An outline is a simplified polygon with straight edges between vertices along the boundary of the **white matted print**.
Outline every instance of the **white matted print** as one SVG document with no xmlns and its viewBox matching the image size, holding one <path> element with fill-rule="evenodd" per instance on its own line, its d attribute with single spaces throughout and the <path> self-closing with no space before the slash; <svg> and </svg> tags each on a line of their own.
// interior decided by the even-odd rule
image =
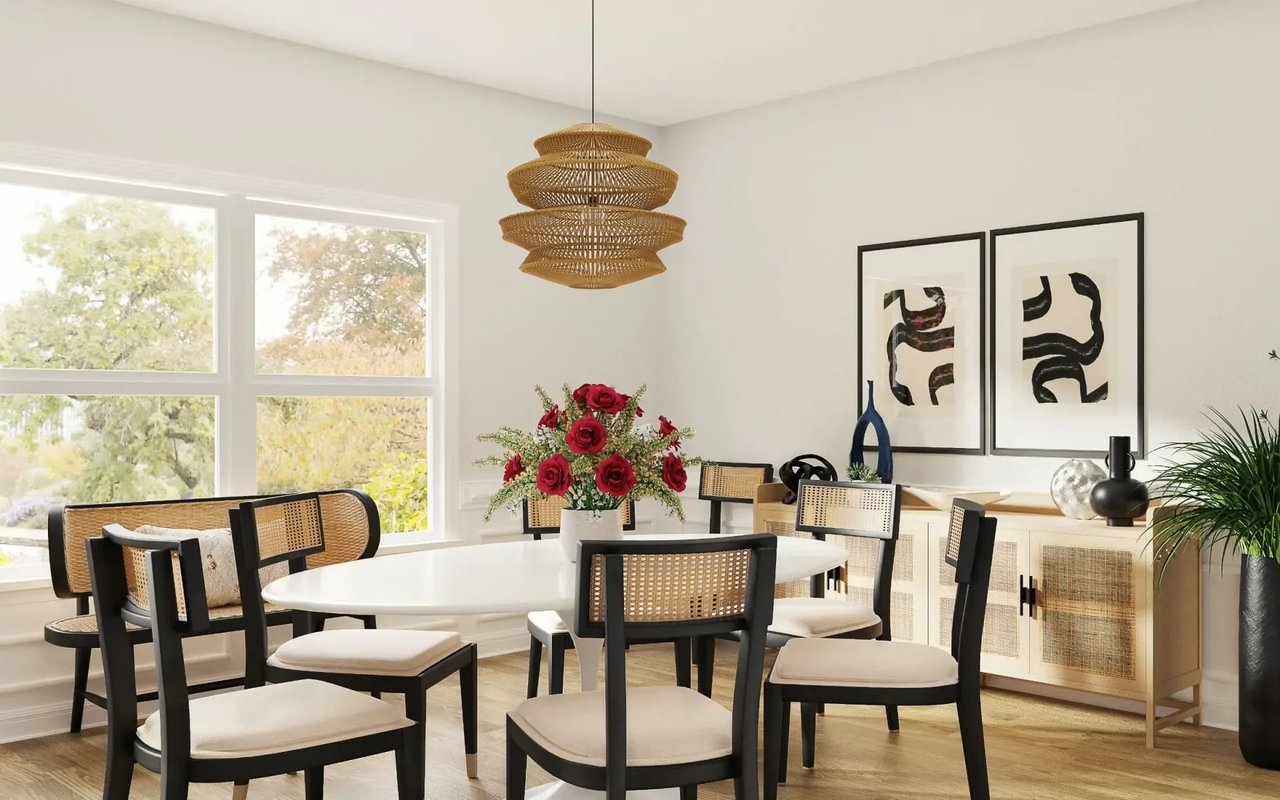
<svg viewBox="0 0 1280 800">
<path fill-rule="evenodd" d="M 993 453 L 1037 453 L 1049 455 L 1095 455 L 1103 452 L 1110 435 L 1129 435 L 1140 457 L 1144 452 L 1142 352 L 1142 214 L 997 230 L 992 232 L 992 295 Z"/>
<path fill-rule="evenodd" d="M 984 288 L 985 235 L 976 233 L 859 247 L 859 387 L 873 380 L 874 403 L 887 426 L 894 451 L 981 454 L 985 450 Z M 866 400 L 859 394 L 859 412 Z"/>
</svg>

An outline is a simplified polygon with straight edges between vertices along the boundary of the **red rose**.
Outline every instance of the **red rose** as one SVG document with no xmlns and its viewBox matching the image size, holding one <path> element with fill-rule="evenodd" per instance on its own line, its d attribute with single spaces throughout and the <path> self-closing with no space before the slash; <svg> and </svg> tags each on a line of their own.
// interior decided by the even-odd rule
<svg viewBox="0 0 1280 800">
<path fill-rule="evenodd" d="M 553 404 L 544 414 L 539 421 L 538 427 L 554 428 L 558 428 L 560 424 L 560 419 L 561 415 L 558 406 Z"/>
<path fill-rule="evenodd" d="M 579 454 L 597 454 L 604 448 L 607 438 L 606 428 L 592 416 L 584 416 L 576 421 L 570 428 L 566 436 L 566 443 L 571 452 Z"/>
<path fill-rule="evenodd" d="M 590 386 L 586 399 L 587 407 L 610 414 L 616 414 L 622 411 L 626 403 L 626 396 L 618 393 L 611 387 L 600 384 Z"/>
<path fill-rule="evenodd" d="M 660 436 L 666 436 L 677 433 L 679 429 L 664 416 L 660 416 L 659 421 L 660 425 L 658 431 Z M 670 445 L 671 449 L 679 449 L 681 441 L 677 438 L 672 441 Z"/>
<path fill-rule="evenodd" d="M 595 385 L 591 384 L 585 383 L 572 392 L 572 398 L 580 407 L 584 407 L 587 401 L 587 397 L 591 389 Z"/>
<path fill-rule="evenodd" d="M 669 453 L 662 459 L 662 477 L 667 486 L 675 492 L 683 492 L 687 485 L 687 476 L 682 459 L 673 453 Z"/>
<path fill-rule="evenodd" d="M 504 483 L 508 482 L 512 480 L 523 472 L 524 468 L 520 454 L 517 453 L 511 457 L 504 467 Z"/>
<path fill-rule="evenodd" d="M 542 461 L 537 467 L 537 488 L 544 494 L 550 496 L 564 496 L 573 483 L 573 479 L 568 461 L 563 455 L 555 454 Z"/>
<path fill-rule="evenodd" d="M 601 492 L 617 497 L 624 497 L 636 486 L 636 479 L 632 466 L 622 455 L 614 454 L 603 460 L 598 467 L 595 474 L 595 482 L 597 487 Z"/>
<path fill-rule="evenodd" d="M 632 396 L 624 394 L 619 395 L 622 399 L 622 405 L 625 406 L 629 402 Z M 642 408 L 637 405 L 635 412 L 635 416 L 639 418 L 644 416 L 644 412 Z"/>
</svg>

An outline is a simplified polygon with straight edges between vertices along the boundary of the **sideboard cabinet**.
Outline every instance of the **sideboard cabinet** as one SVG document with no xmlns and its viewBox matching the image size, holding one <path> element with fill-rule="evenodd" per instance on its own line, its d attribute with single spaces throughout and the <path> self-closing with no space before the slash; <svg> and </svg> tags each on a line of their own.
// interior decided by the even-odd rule
<svg viewBox="0 0 1280 800">
<path fill-rule="evenodd" d="M 1018 495 L 988 508 L 999 520 L 984 633 L 982 672 L 1144 703 L 1147 745 L 1153 747 L 1158 730 L 1188 719 L 1199 725 L 1201 712 L 1200 564 L 1197 552 L 1185 552 L 1167 565 L 1162 578 L 1142 532 L 1146 522 L 1140 519 L 1133 528 L 1109 528 L 1104 521 L 1078 521 L 1061 516 L 1045 495 Z M 893 639 L 948 646 L 954 598 L 953 573 L 944 560 L 947 514 L 915 501 L 906 490 L 893 578 L 890 628 Z M 827 592 L 869 606 L 876 543 L 848 536 L 849 562 L 826 582 Z M 795 536 L 795 506 L 781 503 L 785 488 L 775 483 L 757 487 L 753 530 Z M 807 582 L 778 587 L 786 595 L 808 594 L 812 588 Z M 1186 689 L 1192 694 L 1189 703 L 1171 696 Z M 1158 708 L 1173 709 L 1159 717 Z"/>
</svg>

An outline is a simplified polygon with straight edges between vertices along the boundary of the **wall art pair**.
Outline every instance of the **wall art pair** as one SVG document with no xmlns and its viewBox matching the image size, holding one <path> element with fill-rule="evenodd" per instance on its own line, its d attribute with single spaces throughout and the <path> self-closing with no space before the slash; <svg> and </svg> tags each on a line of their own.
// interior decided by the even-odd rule
<svg viewBox="0 0 1280 800">
<path fill-rule="evenodd" d="M 1138 457 L 1145 456 L 1143 379 L 1143 214 L 1130 214 L 858 247 L 858 385 L 874 379 L 875 403 L 892 433 L 893 451 L 980 455 L 989 452 L 1011 455 L 1098 456 L 1111 435 L 1130 435 Z"/>
</svg>

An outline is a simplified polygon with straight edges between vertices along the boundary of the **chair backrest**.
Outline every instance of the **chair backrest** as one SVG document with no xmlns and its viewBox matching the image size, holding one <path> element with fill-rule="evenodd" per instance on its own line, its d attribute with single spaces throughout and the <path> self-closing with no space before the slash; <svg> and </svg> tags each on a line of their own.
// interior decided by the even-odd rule
<svg viewBox="0 0 1280 800">
<path fill-rule="evenodd" d="M 556 534 L 560 533 L 561 513 L 566 507 L 565 498 L 558 496 L 538 496 L 525 499 L 522 504 L 522 525 L 524 534 L 531 534 L 535 540 L 540 540 L 543 534 Z M 634 531 L 636 528 L 635 501 L 628 501 L 620 507 L 624 531 Z"/>
<path fill-rule="evenodd" d="M 58 597 L 88 598 L 91 591 L 85 541 L 100 535 L 104 525 L 118 524 L 129 530 L 148 524 L 171 528 L 210 529 L 227 527 L 228 511 L 246 500 L 261 499 L 261 495 L 120 503 L 66 505 L 55 509 L 50 513 L 48 534 L 52 583 Z M 358 490 L 345 489 L 320 492 L 326 535 L 326 550 L 308 557 L 308 565 L 313 567 L 371 557 L 377 550 L 380 538 L 380 523 L 376 505 L 368 495 Z"/>
<path fill-rule="evenodd" d="M 710 501 L 711 505 L 709 528 L 710 533 L 721 533 L 722 504 L 726 502 L 737 503 L 753 503 L 758 484 L 773 482 L 773 468 L 772 464 L 739 462 L 704 462 L 701 467 L 699 486 L 699 499 Z"/>
<path fill-rule="evenodd" d="M 626 763 L 626 696 L 625 647 L 630 642 L 656 641 L 739 632 L 740 642 L 733 705 L 733 753 L 750 755 L 753 770 L 766 633 L 772 617 L 777 538 L 769 534 L 673 541 L 582 541 L 578 560 L 574 626 L 578 636 L 606 639 L 606 765 L 612 786 Z"/>
<path fill-rule="evenodd" d="M 115 730 L 131 730 L 137 725 L 137 705 L 133 647 L 128 638 L 126 622 L 151 628 L 162 728 L 162 751 L 167 762 L 189 758 L 190 732 L 187 685 L 182 639 L 207 633 L 210 625 L 199 539 L 136 534 L 114 524 L 104 527 L 102 536 L 86 542 L 92 595 L 99 629 L 110 726 Z M 143 552 L 148 590 L 147 609 L 131 599 L 125 571 L 126 550 Z"/>
<path fill-rule="evenodd" d="M 319 493 L 304 493 L 243 502 L 229 512 L 231 532 L 235 550 L 237 575 L 241 589 L 241 601 L 246 643 L 246 687 L 260 686 L 264 683 L 268 631 L 265 607 L 261 594 L 260 568 L 287 561 L 291 574 L 307 569 L 309 557 L 325 550 L 326 535 Z"/>
<path fill-rule="evenodd" d="M 796 530 L 811 533 L 817 538 L 825 538 L 829 534 L 878 540 L 878 545 L 872 592 L 872 608 L 882 621 L 881 638 L 891 639 L 890 623 L 892 578 L 899 530 L 901 503 L 901 487 L 895 484 L 838 482 L 801 480 L 797 488 Z M 821 596 L 822 582 L 814 580 L 813 596 Z"/>
<path fill-rule="evenodd" d="M 959 662 L 962 680 L 975 678 L 979 675 L 984 622 L 994 549 L 997 521 L 995 517 L 988 517 L 984 507 L 969 501 L 956 499 L 951 508 L 944 560 L 955 570 L 956 596 L 951 629 L 951 653 Z"/>
</svg>

